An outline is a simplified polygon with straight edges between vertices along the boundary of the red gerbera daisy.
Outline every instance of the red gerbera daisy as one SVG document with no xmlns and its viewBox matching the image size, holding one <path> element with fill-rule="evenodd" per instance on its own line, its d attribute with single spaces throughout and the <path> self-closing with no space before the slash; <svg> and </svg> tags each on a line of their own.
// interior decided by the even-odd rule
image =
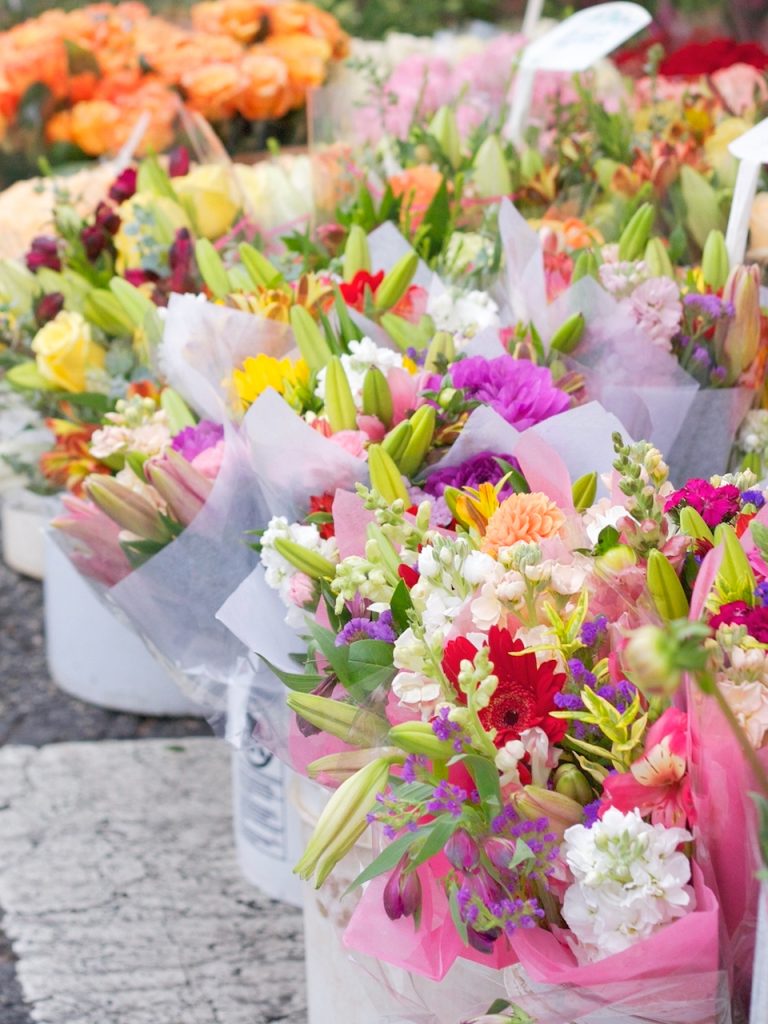
<svg viewBox="0 0 768 1024">
<path fill-rule="evenodd" d="M 552 743 L 561 741 L 567 731 L 567 721 L 551 717 L 551 712 L 557 710 L 554 699 L 565 683 L 566 675 L 558 671 L 557 662 L 552 660 L 538 664 L 534 651 L 526 651 L 522 642 L 513 638 L 509 630 L 492 626 L 488 638 L 489 657 L 499 682 L 488 706 L 479 713 L 480 722 L 486 730 L 496 729 L 495 745 L 500 749 L 510 740 L 518 739 L 525 730 L 538 726 L 545 732 Z M 479 650 L 464 636 L 446 643 L 442 665 L 447 678 L 453 683 L 462 702 L 466 699 L 458 689 L 458 677 L 462 660 L 473 661 Z"/>
<path fill-rule="evenodd" d="M 325 515 L 332 515 L 334 498 L 334 495 L 330 493 L 323 494 L 310 497 L 310 516 Z M 332 518 L 330 521 L 318 522 L 318 532 L 323 539 L 328 539 L 335 536 L 335 526 Z"/>
</svg>

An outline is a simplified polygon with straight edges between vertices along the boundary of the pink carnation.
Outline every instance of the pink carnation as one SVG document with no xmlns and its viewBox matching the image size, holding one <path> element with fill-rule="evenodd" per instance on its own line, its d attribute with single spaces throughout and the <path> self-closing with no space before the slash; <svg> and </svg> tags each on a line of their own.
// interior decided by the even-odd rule
<svg viewBox="0 0 768 1024">
<path fill-rule="evenodd" d="M 222 440 L 201 452 L 191 460 L 191 464 L 199 473 L 207 479 L 212 481 L 216 479 L 221 468 L 224 456 L 225 446 L 225 442 Z"/>
<path fill-rule="evenodd" d="M 671 340 L 679 330 L 683 310 L 678 287 L 671 279 L 664 277 L 656 277 L 647 280 L 640 284 L 622 304 L 626 308 L 630 311 L 634 320 L 653 344 L 667 351 L 671 351 Z"/>
</svg>

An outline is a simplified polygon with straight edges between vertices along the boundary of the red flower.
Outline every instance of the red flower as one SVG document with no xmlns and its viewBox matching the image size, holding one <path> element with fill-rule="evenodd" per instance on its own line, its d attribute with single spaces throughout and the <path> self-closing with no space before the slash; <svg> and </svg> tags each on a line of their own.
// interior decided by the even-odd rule
<svg viewBox="0 0 768 1024">
<path fill-rule="evenodd" d="M 361 312 L 364 306 L 366 289 L 370 291 L 371 295 L 375 295 L 385 276 L 383 270 L 374 275 L 364 270 L 360 270 L 354 276 L 352 281 L 340 284 L 340 289 L 342 296 L 347 304 Z"/>
<path fill-rule="evenodd" d="M 509 630 L 492 626 L 488 638 L 489 657 L 499 682 L 488 706 L 479 713 L 480 722 L 486 730 L 496 729 L 495 745 L 500 749 L 510 740 L 518 739 L 523 731 L 537 726 L 544 730 L 551 743 L 560 742 L 567 731 L 567 721 L 551 718 L 551 712 L 557 710 L 554 700 L 566 681 L 566 676 L 557 670 L 557 664 L 553 659 L 538 665 L 536 656 L 531 650 L 521 654 L 525 649 L 521 641 L 513 639 Z M 446 643 L 442 665 L 447 677 L 456 687 L 461 701 L 465 699 L 458 689 L 458 679 L 461 662 L 466 659 L 473 662 L 478 650 L 465 636 Z"/>
<path fill-rule="evenodd" d="M 726 38 L 718 38 L 705 43 L 690 43 L 667 55 L 660 64 L 660 73 L 664 75 L 696 76 L 709 74 L 737 63 L 747 64 L 764 71 L 768 66 L 768 53 L 755 43 L 742 43 Z"/>
<path fill-rule="evenodd" d="M 320 496 L 310 496 L 310 515 L 312 516 L 318 513 L 332 515 L 332 511 L 334 499 L 334 495 L 330 493 L 325 493 Z M 333 521 L 316 524 L 321 538 L 328 539 L 335 536 L 335 527 Z"/>
<path fill-rule="evenodd" d="M 417 584 L 420 578 L 420 575 L 417 570 L 403 563 L 398 566 L 398 576 L 402 579 L 409 590 Z"/>
</svg>

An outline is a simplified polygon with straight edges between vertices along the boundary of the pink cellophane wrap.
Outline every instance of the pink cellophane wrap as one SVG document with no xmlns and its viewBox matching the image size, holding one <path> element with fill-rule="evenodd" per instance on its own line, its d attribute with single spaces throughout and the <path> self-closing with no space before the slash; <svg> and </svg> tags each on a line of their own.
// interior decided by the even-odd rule
<svg viewBox="0 0 768 1024">
<path fill-rule="evenodd" d="M 204 301 L 189 295 L 172 295 L 167 310 L 163 339 L 158 355 L 161 371 L 168 382 L 201 416 L 219 422 L 240 417 L 239 403 L 230 382 L 233 370 L 241 367 L 245 358 L 262 353 L 280 359 L 296 348 L 291 329 L 287 325 L 248 313 Z"/>
</svg>

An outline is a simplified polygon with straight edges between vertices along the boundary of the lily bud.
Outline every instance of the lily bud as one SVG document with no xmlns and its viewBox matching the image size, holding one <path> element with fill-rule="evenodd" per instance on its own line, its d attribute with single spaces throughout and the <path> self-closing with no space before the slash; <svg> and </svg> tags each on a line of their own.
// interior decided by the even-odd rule
<svg viewBox="0 0 768 1024">
<path fill-rule="evenodd" d="M 536 786 L 530 785 L 518 791 L 512 797 L 515 808 L 524 819 L 533 820 L 543 817 L 547 818 L 551 830 L 561 838 L 567 828 L 583 821 L 583 808 L 580 803 L 566 795 Z"/>
<path fill-rule="evenodd" d="M 340 784 L 370 763 L 378 757 L 399 753 L 393 749 L 377 747 L 356 749 L 323 756 L 311 762 L 307 767 L 307 771 L 310 778 L 315 779 L 322 778 L 329 779 L 336 785 Z"/>
<path fill-rule="evenodd" d="M 619 260 L 624 261 L 634 261 L 640 259 L 646 248 L 655 217 L 655 209 L 651 203 L 643 203 L 632 217 L 619 238 Z"/>
<path fill-rule="evenodd" d="M 674 664 L 674 649 L 667 634 L 661 629 L 652 625 L 645 625 L 633 631 L 621 655 L 622 664 L 628 679 L 648 696 L 669 696 L 679 687 L 681 680 L 681 672 Z"/>
<path fill-rule="evenodd" d="M 407 320 L 392 313 L 383 313 L 380 318 L 380 324 L 400 349 L 404 352 L 411 348 L 420 351 L 427 346 L 434 333 L 434 323 L 430 317 L 426 315 L 422 317 L 418 324 L 414 324 Z"/>
<path fill-rule="evenodd" d="M 169 514 L 184 526 L 189 525 L 207 501 L 213 487 L 213 481 L 204 476 L 178 452 L 169 447 L 163 455 L 147 460 L 143 467 L 144 476 L 167 503 Z"/>
<path fill-rule="evenodd" d="M 562 323 L 550 340 L 550 350 L 566 354 L 573 352 L 581 339 L 584 332 L 586 322 L 583 313 L 575 313 Z"/>
<path fill-rule="evenodd" d="M 195 426 L 196 420 L 189 407 L 179 393 L 172 388 L 164 387 L 160 396 L 161 407 L 166 414 L 171 435 L 176 435 L 186 428 Z"/>
<path fill-rule="evenodd" d="M 371 272 L 371 258 L 367 235 L 365 231 L 360 225 L 354 224 L 350 230 L 344 253 L 343 266 L 343 277 L 345 281 L 351 281 L 359 271 Z"/>
<path fill-rule="evenodd" d="M 459 828 L 451 836 L 445 846 L 444 851 L 447 858 L 454 868 L 465 872 L 474 870 L 479 863 L 479 847 L 474 838 L 463 828 Z"/>
<path fill-rule="evenodd" d="M 725 286 L 730 270 L 730 262 L 724 236 L 721 230 L 712 230 L 708 236 L 703 251 L 701 267 L 704 283 L 714 291 L 719 291 Z"/>
<path fill-rule="evenodd" d="M 572 486 L 572 494 L 574 506 L 577 511 L 582 512 L 589 508 L 594 503 L 597 491 L 597 474 L 593 472 L 581 477 L 574 482 Z"/>
<path fill-rule="evenodd" d="M 689 604 L 677 573 L 667 558 L 659 551 L 654 549 L 649 552 L 647 563 L 647 585 L 655 608 L 661 618 L 666 621 L 688 617 Z"/>
<path fill-rule="evenodd" d="M 674 270 L 665 245 L 660 238 L 654 237 L 649 240 L 645 249 L 644 260 L 652 277 L 668 277 L 674 279 Z"/>
<path fill-rule="evenodd" d="M 282 273 L 257 249 L 248 243 L 241 243 L 237 249 L 242 263 L 256 287 L 261 288 L 278 288 L 283 286 L 285 282 Z"/>
<path fill-rule="evenodd" d="M 383 892 L 383 903 L 386 915 L 392 920 L 417 915 L 421 907 L 422 889 L 420 878 L 416 870 L 408 870 L 409 857 L 406 853 L 391 874 Z"/>
<path fill-rule="evenodd" d="M 429 125 L 428 132 L 437 142 L 441 150 L 450 163 L 454 170 L 458 168 L 461 162 L 461 141 L 455 114 L 452 108 L 443 105 L 436 113 Z"/>
<path fill-rule="evenodd" d="M 393 401 L 391 391 L 387 379 L 381 370 L 375 366 L 371 366 L 366 373 L 363 383 L 362 400 L 364 414 L 375 416 L 387 429 L 391 424 L 393 413 Z"/>
<path fill-rule="evenodd" d="M 91 476 L 86 480 L 85 489 L 92 501 L 121 528 L 145 540 L 166 543 L 172 539 L 172 535 L 161 519 L 160 513 L 149 501 L 109 476 Z"/>
<path fill-rule="evenodd" d="M 411 284 L 418 268 L 419 258 L 417 252 L 411 251 L 400 258 L 386 275 L 376 292 L 374 299 L 374 304 L 377 311 L 385 311 L 393 308 L 403 296 Z"/>
<path fill-rule="evenodd" d="M 338 862 L 351 850 L 368 826 L 367 815 L 375 805 L 376 797 L 387 785 L 391 764 L 395 763 L 391 757 L 382 757 L 375 760 L 346 781 L 334 792 L 319 819 L 303 855 L 294 870 L 302 878 L 306 880 L 314 877 L 317 888 L 322 884 Z"/>
<path fill-rule="evenodd" d="M 353 745 L 368 747 L 375 746 L 386 736 L 387 728 L 386 720 L 371 712 L 345 702 L 315 694 L 290 691 L 286 699 L 288 707 L 298 715 L 320 730 Z"/>
<path fill-rule="evenodd" d="M 316 552 L 309 550 L 296 542 L 286 538 L 277 538 L 274 543 L 275 550 L 291 564 L 301 572 L 313 579 L 330 579 L 335 575 L 336 567 L 332 562 Z"/>
<path fill-rule="evenodd" d="M 571 281 L 575 283 L 585 277 L 589 276 L 598 279 L 599 263 L 596 254 L 591 250 L 582 250 L 579 254 L 574 263 Z"/>
<path fill-rule="evenodd" d="M 556 770 L 554 776 L 555 792 L 568 797 L 583 806 L 591 802 L 594 798 L 593 791 L 585 775 L 574 764 L 562 764 Z"/>
<path fill-rule="evenodd" d="M 483 849 L 486 855 L 495 868 L 499 870 L 507 870 L 513 862 L 516 856 L 517 850 L 517 841 L 506 838 L 495 836 L 491 836 L 483 842 Z"/>
<path fill-rule="evenodd" d="M 369 472 L 372 487 L 387 501 L 391 503 L 397 500 L 402 500 L 407 508 L 410 504 L 410 498 L 404 481 L 395 463 L 381 445 L 371 445 L 368 449 Z"/>
<path fill-rule="evenodd" d="M 735 315 L 727 325 L 715 335 L 715 345 L 719 361 L 727 370 L 726 384 L 731 385 L 736 383 L 741 375 L 751 366 L 758 352 L 761 330 L 760 295 L 760 271 L 757 265 L 747 266 L 739 265 L 731 271 L 725 284 L 722 297 L 724 302 L 733 304 Z"/>
<path fill-rule="evenodd" d="M 434 435 L 436 423 L 436 411 L 432 405 L 424 405 L 419 407 L 410 419 L 412 432 L 404 451 L 397 463 L 399 469 L 407 477 L 412 477 L 420 467 L 430 448 Z"/>
<path fill-rule="evenodd" d="M 326 366 L 331 358 L 331 351 L 323 334 L 307 310 L 300 306 L 293 306 L 290 312 L 290 321 L 297 345 L 304 360 L 311 372 L 316 373 L 321 369 Z"/>
<path fill-rule="evenodd" d="M 511 176 L 507 160 L 499 138 L 495 135 L 488 135 L 479 148 L 475 157 L 474 164 L 473 179 L 475 191 L 480 198 L 489 199 L 510 195 L 513 188 Z"/>
<path fill-rule="evenodd" d="M 626 544 L 620 544 L 611 548 L 596 559 L 596 567 L 603 572 L 610 574 L 618 574 L 635 565 L 637 561 L 637 556 L 634 550 Z"/>
<path fill-rule="evenodd" d="M 715 190 L 702 175 L 687 164 L 683 164 L 680 173 L 680 184 L 686 210 L 685 225 L 698 245 L 703 248 L 711 231 L 721 229 L 723 217 Z"/>
<path fill-rule="evenodd" d="M 221 257 L 209 239 L 200 237 L 195 244 L 195 256 L 197 264 L 204 282 L 214 297 L 221 300 L 225 299 L 232 289 L 227 272 Z"/>
<path fill-rule="evenodd" d="M 332 356 L 327 363 L 325 385 L 325 412 L 331 428 L 334 433 L 344 430 L 355 430 L 357 426 L 357 412 L 348 379 L 342 363 L 338 356 Z"/>
<path fill-rule="evenodd" d="M 731 600 L 742 600 L 750 602 L 756 586 L 756 580 L 748 558 L 733 528 L 726 524 L 719 524 L 714 533 L 715 544 L 723 546 L 724 552 L 718 573 L 716 584 L 722 591 L 729 594 Z"/>
<path fill-rule="evenodd" d="M 522 178 L 524 182 L 529 181 L 533 179 L 544 170 L 544 161 L 539 151 L 531 148 L 526 148 L 522 153 L 520 157 L 520 167 Z"/>
<path fill-rule="evenodd" d="M 485 932 L 480 932 L 470 926 L 467 926 L 467 938 L 469 946 L 477 951 L 486 954 L 492 953 L 494 948 L 495 943 L 501 935 L 501 928 L 495 928 Z"/>
<path fill-rule="evenodd" d="M 393 460 L 397 464 L 404 453 L 413 432 L 412 426 L 410 420 L 403 420 L 387 434 L 381 443 L 382 448 Z"/>
<path fill-rule="evenodd" d="M 407 753 L 425 756 L 434 761 L 448 761 L 457 753 L 450 741 L 439 739 L 428 722 L 418 721 L 407 721 L 393 726 L 390 730 L 388 736 L 388 743 L 401 749 Z"/>
<path fill-rule="evenodd" d="M 438 364 L 443 361 L 450 363 L 455 359 L 456 353 L 454 338 L 450 333 L 444 331 L 440 331 L 436 333 L 429 346 L 424 363 L 424 371 L 431 373 L 438 372 Z"/>
</svg>

